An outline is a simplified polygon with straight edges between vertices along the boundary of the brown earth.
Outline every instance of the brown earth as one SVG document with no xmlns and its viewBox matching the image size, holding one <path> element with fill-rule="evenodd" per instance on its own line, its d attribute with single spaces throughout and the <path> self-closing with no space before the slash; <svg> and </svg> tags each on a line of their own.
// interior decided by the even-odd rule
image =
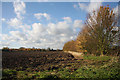
<svg viewBox="0 0 120 80">
<path fill-rule="evenodd" d="M 55 69 L 63 68 L 71 66 L 75 67 L 74 66 L 77 68 L 80 67 L 81 62 L 82 60 L 81 58 L 81 61 L 76 59 L 75 59 L 73 55 L 62 51 L 48 51 L 44 52 L 36 51 L 3 51 L 2 54 L 2 68 L 5 69 L 12 69 L 21 70 L 36 71 L 52 70 Z M 78 65 L 75 65 L 76 64 Z"/>
</svg>

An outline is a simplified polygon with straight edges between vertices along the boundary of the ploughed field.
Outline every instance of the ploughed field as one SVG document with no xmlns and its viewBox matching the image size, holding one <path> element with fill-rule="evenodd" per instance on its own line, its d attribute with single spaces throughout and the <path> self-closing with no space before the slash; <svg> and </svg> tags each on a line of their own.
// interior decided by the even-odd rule
<svg viewBox="0 0 120 80">
<path fill-rule="evenodd" d="M 10 78 L 11 79 L 15 79 L 13 80 L 20 79 L 36 79 L 34 80 L 41 78 L 77 78 L 120 78 L 120 57 L 118 56 L 100 56 L 84 55 L 79 59 L 75 59 L 75 57 L 69 53 L 61 51 L 42 51 L 44 52 L 38 51 L 3 51 L 2 54 L 2 64 L 3 72 L 2 76 L 5 80 Z M 74 79 L 70 79 L 72 80 Z"/>
<path fill-rule="evenodd" d="M 76 63 L 80 64 L 80 61 L 76 61 L 78 60 L 74 58 L 74 56 L 68 53 L 65 53 L 61 51 L 48 51 L 44 52 L 36 51 L 3 51 L 2 54 L 3 52 L 2 57 L 2 65 L 3 69 L 7 69 L 7 68 L 11 69 L 22 70 L 26 70 L 27 68 L 31 68 L 31 70 L 40 71 L 55 69 L 57 69 L 61 67 L 65 67 L 68 66 L 69 62 L 70 64 L 72 63 Z"/>
</svg>

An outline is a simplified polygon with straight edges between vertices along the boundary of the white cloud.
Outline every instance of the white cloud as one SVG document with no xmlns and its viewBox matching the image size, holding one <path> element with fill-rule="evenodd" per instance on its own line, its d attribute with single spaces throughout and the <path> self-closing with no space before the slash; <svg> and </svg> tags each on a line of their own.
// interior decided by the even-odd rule
<svg viewBox="0 0 120 80">
<path fill-rule="evenodd" d="M 19 47 L 22 46 L 24 46 L 25 41 L 27 41 L 27 37 L 26 34 L 23 33 L 19 31 L 10 31 L 9 33 L 11 34 L 2 34 L 2 43 L 3 45 L 1 46 L 7 46 L 14 47 L 18 47 L 15 45 L 19 45 Z"/>
<path fill-rule="evenodd" d="M 48 26 L 47 30 L 49 34 L 54 35 L 67 34 L 71 34 L 73 32 L 71 32 L 73 27 L 71 26 L 73 25 L 69 25 L 71 24 L 66 22 L 66 21 L 63 21 L 59 22 L 55 24 L 53 23 L 49 23 Z"/>
<path fill-rule="evenodd" d="M 12 18 L 12 20 L 11 18 L 9 22 L 8 20 L 8 24 L 13 27 L 16 28 L 17 28 L 21 25 L 22 25 L 21 19 L 20 21 L 18 18 Z"/>
<path fill-rule="evenodd" d="M 19 40 L 26 40 L 27 39 L 25 34 L 19 31 L 10 31 L 9 33 L 11 34 L 14 39 Z"/>
<path fill-rule="evenodd" d="M 4 42 L 0 41 L 0 48 L 5 47 L 11 46 L 10 45 L 10 43 L 8 42 Z"/>
<path fill-rule="evenodd" d="M 22 24 L 24 25 L 20 25 L 19 28 L 20 28 L 24 31 L 22 32 L 26 32 L 31 29 L 31 26 L 26 24 Z"/>
<path fill-rule="evenodd" d="M 73 25 L 74 25 L 75 28 L 82 28 L 83 26 L 82 20 L 75 20 Z"/>
<path fill-rule="evenodd" d="M 6 45 L 8 44 L 9 45 L 12 47 L 13 45 L 13 47 L 17 45 L 19 47 L 23 46 L 28 47 L 36 47 L 45 48 L 49 47 L 57 49 L 58 48 L 62 48 L 64 44 L 64 43 L 68 41 L 76 38 L 77 33 L 76 29 L 79 28 L 81 28 L 82 27 L 78 25 L 82 25 L 82 21 L 81 20 L 77 20 L 71 21 L 73 20 L 69 17 L 62 17 L 63 21 L 61 21 L 54 23 L 49 23 L 44 25 L 40 23 L 33 23 L 32 25 L 24 24 L 22 20 L 23 20 L 23 16 L 26 12 L 25 9 L 26 7 L 24 2 L 17 1 L 19 2 L 15 2 L 13 3 L 14 9 L 14 10 L 17 16 L 15 18 L 11 18 L 8 22 L 9 26 L 13 26 L 11 27 L 18 30 L 14 31 L 10 31 L 9 34 L 3 34 L 2 40 L 4 40 L 4 42 L 9 42 Z M 51 19 L 51 18 L 49 14 L 45 13 L 37 13 L 33 15 L 39 20 L 46 18 L 44 19 L 49 20 Z"/>
<path fill-rule="evenodd" d="M 78 9 L 78 5 L 74 4 L 73 7 L 77 9 Z"/>
<path fill-rule="evenodd" d="M 91 11 L 96 10 L 100 8 L 101 3 L 99 2 L 96 3 L 92 2 L 88 5 L 86 5 L 82 3 L 79 3 L 79 8 L 83 10 L 86 10 L 88 12 L 93 12 Z"/>
<path fill-rule="evenodd" d="M 2 40 L 8 41 L 11 46 L 16 45 L 20 46 L 33 47 L 38 47 L 45 48 L 49 47 L 54 48 L 62 48 L 65 42 L 66 42 L 72 39 L 75 39 L 77 33 L 75 29 L 76 29 L 76 25 L 73 25 L 75 21 L 73 23 L 72 20 L 70 17 L 62 17 L 63 21 L 58 22 L 54 23 L 49 23 L 45 25 L 44 25 L 40 23 L 34 23 L 30 26 L 31 25 L 24 24 L 22 23 L 23 15 L 24 13 L 25 15 L 25 3 L 21 2 L 14 2 L 14 10 L 17 16 L 15 17 L 17 18 L 11 18 L 8 22 L 8 24 L 14 28 L 15 29 L 17 29 L 17 31 L 10 31 L 9 34 L 3 34 L 3 36 Z M 33 15 L 39 20 L 40 20 L 44 18 L 48 20 L 52 19 L 51 18 L 49 14 L 45 13 L 37 13 Z M 22 31 L 19 30 L 23 29 L 22 30 Z"/>
<path fill-rule="evenodd" d="M 24 2 L 20 1 L 15 1 L 13 4 L 14 10 L 15 14 L 16 12 L 17 18 L 22 19 L 23 19 L 23 16 L 22 15 L 26 13 L 26 9 L 25 11 L 26 6 Z"/>
<path fill-rule="evenodd" d="M 82 21 L 81 20 L 79 21 L 80 20 L 75 20 L 73 24 L 72 22 L 70 23 L 66 22 L 65 18 L 64 21 L 59 22 L 55 24 L 53 23 L 49 23 L 48 26 L 47 30 L 49 35 L 51 36 L 55 44 L 56 42 L 56 44 L 61 43 L 59 45 L 61 48 L 64 44 L 66 42 L 70 40 L 72 40 L 76 38 L 77 33 L 76 28 L 78 28 L 79 23 L 78 25 L 77 22 L 77 21 L 81 23 L 82 26 Z"/>
<path fill-rule="evenodd" d="M 69 17 L 63 17 L 64 20 L 68 22 L 72 22 L 72 19 Z"/>
<path fill-rule="evenodd" d="M 1 19 L 3 22 L 7 20 L 4 18 Z"/>
<path fill-rule="evenodd" d="M 120 15 L 120 11 L 118 10 L 120 6 L 120 5 L 117 5 L 113 10 L 113 11 L 116 15 L 116 16 Z"/>
<path fill-rule="evenodd" d="M 118 6 L 117 6 L 113 9 L 114 13 L 118 13 Z"/>
<path fill-rule="evenodd" d="M 3 40 L 8 40 L 8 42 L 10 38 L 11 37 L 6 34 L 1 34 L 0 36 L 2 39 Z"/>
<path fill-rule="evenodd" d="M 55 49 L 60 48 L 62 48 L 65 42 L 70 41 L 68 40 L 72 40 L 76 38 L 77 33 L 76 29 L 79 28 L 81 28 L 82 22 L 81 20 L 74 20 L 72 23 L 72 19 L 69 17 L 63 17 L 62 19 L 64 20 L 56 23 L 49 23 L 45 25 L 44 25 L 40 23 L 33 23 L 32 26 L 26 25 L 27 29 L 23 29 L 26 30 L 22 32 L 18 31 L 12 31 L 8 32 L 10 33 L 9 37 L 8 35 L 4 35 L 3 39 L 1 40 L 6 40 L 11 44 L 13 45 L 14 42 L 14 44 L 16 43 L 18 45 L 29 47 L 36 47 L 45 48 L 50 47 Z M 21 25 L 22 29 L 25 25 Z"/>
<path fill-rule="evenodd" d="M 24 32 L 25 32 L 30 29 L 31 29 L 31 26 L 26 24 L 23 24 L 21 20 L 17 18 L 13 18 L 11 19 L 7 22 L 8 24 L 11 28 L 12 30 L 12 28 L 17 29 L 22 29 L 23 31 Z"/>
<path fill-rule="evenodd" d="M 82 21 L 77 20 L 71 21 L 73 20 L 69 17 L 62 17 L 63 21 L 58 22 L 54 23 L 49 23 L 45 25 L 44 25 L 40 23 L 34 23 L 31 25 L 25 24 L 24 25 L 22 21 L 23 19 L 23 15 L 26 13 L 25 8 L 26 8 L 25 3 L 21 2 L 14 2 L 14 10 L 17 16 L 15 18 L 11 18 L 8 22 L 8 24 L 14 28 L 14 29 L 18 29 L 15 31 L 10 31 L 9 34 L 3 34 L 2 40 L 6 41 L 8 42 L 10 46 L 15 46 L 16 44 L 19 48 L 20 46 L 31 47 L 36 47 L 45 48 L 49 47 L 57 49 L 58 48 L 62 48 L 64 44 L 64 43 L 68 41 L 76 38 L 77 33 L 76 29 L 82 27 L 78 25 L 82 25 Z M 45 13 L 37 13 L 33 15 L 39 20 L 40 20 L 44 18 L 48 20 L 52 19 L 51 18 L 49 14 Z M 22 28 L 22 32 L 21 30 Z"/>
<path fill-rule="evenodd" d="M 37 13 L 33 15 L 39 20 L 41 20 L 43 17 L 47 19 L 48 20 L 50 20 L 50 15 L 46 13 Z"/>
<path fill-rule="evenodd" d="M 25 9 L 26 7 L 25 3 L 19 0 L 18 0 L 14 2 L 13 1 L 14 12 L 16 13 L 16 17 L 15 18 L 11 18 L 11 19 L 7 21 L 9 22 L 7 22 L 10 27 L 11 25 L 11 29 L 13 29 L 13 28 L 18 30 L 16 31 L 9 31 L 9 34 L 2 34 L 2 40 L 6 42 L 6 41 L 10 43 L 8 44 L 11 44 L 12 47 L 14 43 L 15 45 L 13 46 L 20 45 L 24 45 L 27 41 L 28 43 L 27 38 L 30 38 L 26 36 L 29 36 L 25 33 L 29 33 L 26 31 L 29 31 L 31 28 L 32 27 L 26 24 L 23 24 L 22 21 L 24 17 L 22 16 L 26 13 Z M 21 31 L 22 30 L 24 31 Z"/>
<path fill-rule="evenodd" d="M 35 38 L 40 36 L 41 35 L 43 34 L 41 33 L 45 31 L 44 26 L 40 23 L 35 23 L 33 24 L 32 25 L 32 30 L 28 31 L 31 36 Z"/>
<path fill-rule="evenodd" d="M 27 25 L 22 23 L 22 19 L 25 18 L 23 16 L 26 12 L 25 7 L 26 9 L 26 7 L 25 3 L 19 0 L 13 2 L 14 11 L 16 15 L 16 17 L 14 18 L 10 18 L 12 19 L 8 20 L 8 23 L 7 21 L 8 25 L 15 29 L 19 29 L 22 28 L 25 32 L 25 30 L 26 29 L 21 26 L 27 27 L 25 26 Z"/>
<path fill-rule="evenodd" d="M 89 5 L 84 4 L 86 3 L 79 3 L 76 5 L 75 3 L 73 6 L 74 8 L 78 8 L 86 11 L 87 12 L 91 13 L 94 9 L 95 10 L 99 9 L 102 3 L 100 0 L 100 2 L 96 2 L 93 0 L 91 0 L 89 4 Z"/>
<path fill-rule="evenodd" d="M 23 2 L 19 0 L 13 2 L 14 12 L 16 13 L 16 17 L 15 18 L 11 18 L 11 19 L 7 21 L 9 22 L 7 22 L 10 27 L 11 25 L 11 28 L 18 29 L 22 29 L 24 33 L 25 31 L 26 33 L 27 29 L 30 29 L 31 27 L 31 26 L 23 23 L 23 18 L 25 17 L 23 17 L 26 12 L 26 8 L 25 10 L 26 6 L 27 5 Z"/>
</svg>

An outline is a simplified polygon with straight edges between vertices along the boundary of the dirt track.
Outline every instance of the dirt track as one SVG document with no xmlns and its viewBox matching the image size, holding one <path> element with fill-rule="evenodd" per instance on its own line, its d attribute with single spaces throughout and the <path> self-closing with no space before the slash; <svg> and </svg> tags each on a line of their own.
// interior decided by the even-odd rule
<svg viewBox="0 0 120 80">
<path fill-rule="evenodd" d="M 71 54 L 77 59 L 83 59 L 83 56 L 82 58 L 83 54 L 83 53 L 76 52 L 70 51 L 65 51 L 66 53 L 70 53 Z"/>
</svg>

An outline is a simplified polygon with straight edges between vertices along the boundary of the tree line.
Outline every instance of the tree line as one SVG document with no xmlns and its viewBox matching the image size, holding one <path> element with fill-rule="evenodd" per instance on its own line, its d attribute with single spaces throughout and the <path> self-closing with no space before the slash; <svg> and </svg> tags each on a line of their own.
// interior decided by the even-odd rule
<svg viewBox="0 0 120 80">
<path fill-rule="evenodd" d="M 32 47 L 34 48 L 29 48 L 21 47 L 18 49 L 6 47 L 4 47 L 3 46 L 2 51 L 63 51 L 59 49 L 51 49 L 49 46 L 47 49 L 43 48 L 43 49 Z"/>
<path fill-rule="evenodd" d="M 118 26 L 117 28 L 117 23 L 118 19 L 117 15 L 112 11 L 114 10 L 109 8 L 111 7 L 107 6 L 100 6 L 100 8 L 98 10 L 94 11 L 93 12 L 88 14 L 87 17 L 86 22 L 85 20 L 84 26 L 80 32 L 79 33 L 76 39 L 71 41 L 68 41 L 68 42 L 64 44 L 63 50 L 66 51 L 74 51 L 78 52 L 87 53 L 95 55 L 102 55 L 100 56 L 107 54 L 105 55 L 115 54 L 119 54 L 120 52 L 120 30 Z"/>
</svg>

